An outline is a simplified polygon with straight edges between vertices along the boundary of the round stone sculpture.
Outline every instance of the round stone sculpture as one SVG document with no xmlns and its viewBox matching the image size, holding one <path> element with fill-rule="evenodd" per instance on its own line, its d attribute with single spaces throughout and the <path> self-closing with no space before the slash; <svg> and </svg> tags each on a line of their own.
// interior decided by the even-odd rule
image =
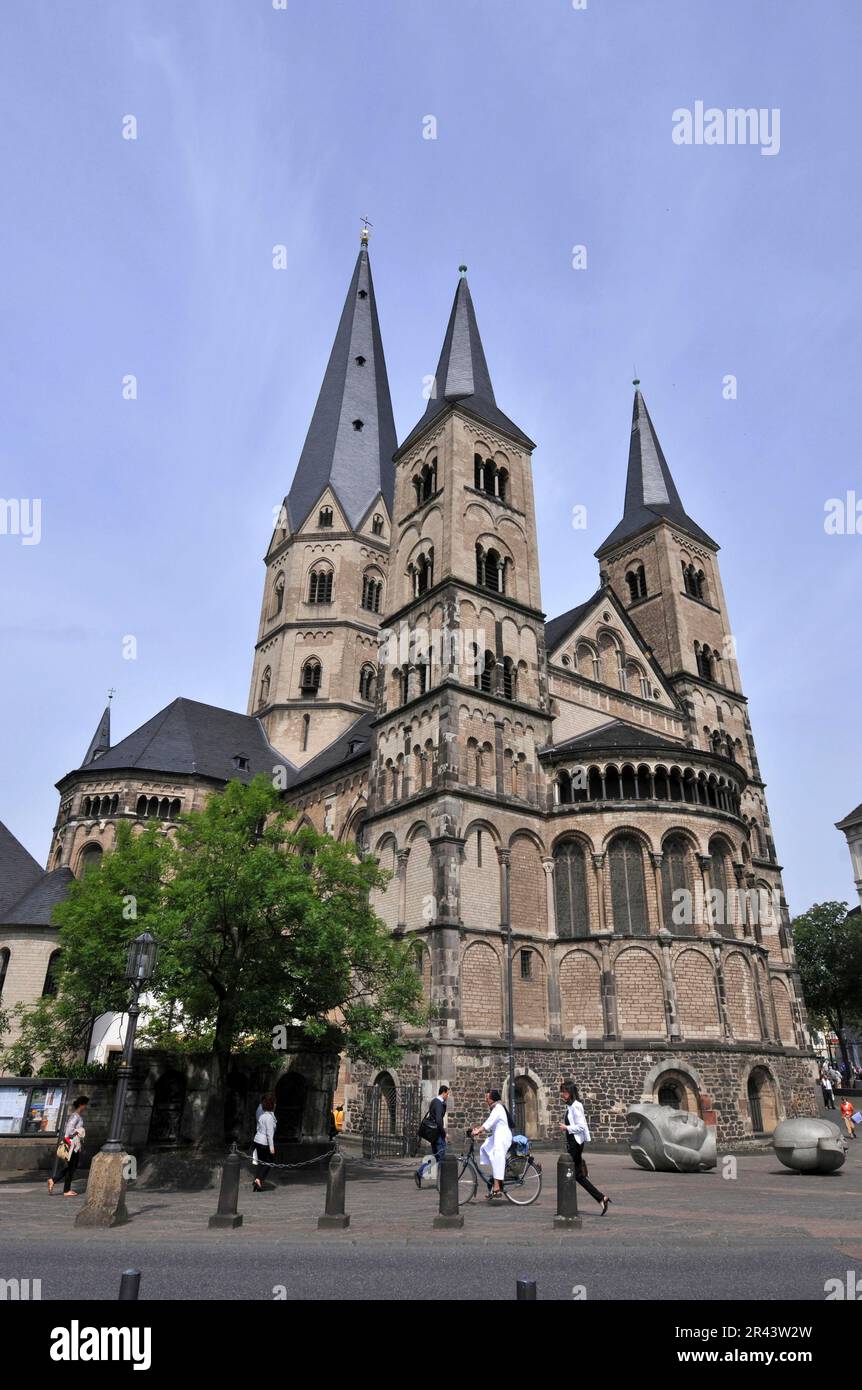
<svg viewBox="0 0 862 1390">
<path fill-rule="evenodd" d="M 800 1117 L 783 1120 L 773 1132 L 772 1141 L 777 1156 L 783 1165 L 797 1172 L 826 1174 L 834 1172 L 844 1164 L 846 1157 L 846 1147 L 838 1127 L 825 1119 L 813 1117 Z"/>
<path fill-rule="evenodd" d="M 640 1166 L 651 1171 L 684 1172 L 708 1171 L 717 1165 L 715 1130 L 694 1114 L 649 1102 L 644 1102 L 629 1108 L 626 1120 L 635 1127 L 629 1141 L 632 1158 Z"/>
</svg>

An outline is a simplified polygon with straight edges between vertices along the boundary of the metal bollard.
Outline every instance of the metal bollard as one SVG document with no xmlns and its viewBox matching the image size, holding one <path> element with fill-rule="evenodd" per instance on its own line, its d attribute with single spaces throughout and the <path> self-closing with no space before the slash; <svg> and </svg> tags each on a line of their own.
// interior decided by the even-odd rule
<svg viewBox="0 0 862 1390">
<path fill-rule="evenodd" d="M 464 1219 L 459 1210 L 458 1162 L 454 1155 L 445 1155 L 440 1164 L 439 1211 L 433 1222 L 434 1229 L 463 1229 Z"/>
<path fill-rule="evenodd" d="M 537 1301 L 537 1284 L 535 1280 L 518 1279 L 516 1285 L 516 1295 L 517 1301 Z"/>
<path fill-rule="evenodd" d="M 337 1152 L 332 1157 L 328 1166 L 326 1190 L 325 1213 L 318 1218 L 318 1229 L 346 1229 L 350 1222 L 350 1215 L 345 1213 L 346 1177 L 346 1165 L 343 1155 Z"/>
<path fill-rule="evenodd" d="M 217 1213 L 209 1218 L 209 1228 L 237 1228 L 243 1224 L 243 1216 L 237 1212 L 241 1163 L 240 1155 L 235 1150 L 228 1155 L 222 1170 L 221 1181 L 218 1202 Z"/>
<path fill-rule="evenodd" d="M 139 1270 L 130 1269 L 122 1272 L 118 1301 L 138 1301 L 141 1275 Z"/>
<path fill-rule="evenodd" d="M 557 1210 L 553 1223 L 555 1228 L 563 1230 L 572 1230 L 582 1227 L 582 1220 L 578 1214 L 575 1160 L 567 1153 L 559 1155 L 557 1166 Z"/>
</svg>

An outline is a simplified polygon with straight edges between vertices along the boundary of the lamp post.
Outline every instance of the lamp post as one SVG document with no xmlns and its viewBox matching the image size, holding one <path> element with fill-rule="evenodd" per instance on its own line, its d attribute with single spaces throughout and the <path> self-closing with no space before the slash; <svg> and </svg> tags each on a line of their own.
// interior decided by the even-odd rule
<svg viewBox="0 0 862 1390">
<path fill-rule="evenodd" d="M 126 1222 L 128 1218 L 125 1203 L 126 1176 L 125 1171 L 126 1158 L 122 1141 L 122 1133 L 125 1105 L 132 1068 L 134 1041 L 140 1009 L 140 995 L 152 978 L 158 951 L 157 943 L 151 933 L 143 932 L 129 946 L 125 975 L 131 986 L 132 996 L 128 1012 L 128 1021 L 121 1062 L 118 1072 L 109 1137 L 91 1164 L 85 1203 L 76 1218 L 76 1226 L 112 1227 Z"/>
<path fill-rule="evenodd" d="M 106 1154 L 123 1152 L 122 1129 L 128 1085 L 132 1072 L 132 1062 L 134 1043 L 140 1010 L 139 1001 L 140 995 L 153 976 L 158 950 L 155 938 L 148 932 L 144 932 L 134 939 L 129 948 L 125 976 L 132 986 L 132 999 L 128 1011 L 128 1021 L 121 1062 L 117 1072 L 117 1079 L 109 1137 L 100 1152 Z"/>
</svg>

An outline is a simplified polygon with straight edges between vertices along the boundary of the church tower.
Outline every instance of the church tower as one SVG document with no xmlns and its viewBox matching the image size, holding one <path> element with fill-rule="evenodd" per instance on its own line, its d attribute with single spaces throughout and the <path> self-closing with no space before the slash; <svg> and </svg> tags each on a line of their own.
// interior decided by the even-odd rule
<svg viewBox="0 0 862 1390">
<path fill-rule="evenodd" d="M 771 894 L 779 910 L 769 914 L 770 924 L 764 928 L 789 965 L 792 961 L 788 914 L 760 771 L 737 661 L 736 647 L 718 565 L 718 544 L 686 513 L 638 384 L 636 381 L 623 518 L 596 552 L 603 576 L 616 592 L 669 679 L 688 716 L 689 745 L 732 759 L 744 768 L 749 780 L 740 807 L 749 834 L 750 860 L 738 866 L 740 884 Z"/>
<path fill-rule="evenodd" d="M 320 392 L 291 487 L 285 499 L 267 553 L 263 600 L 247 712 L 261 719 L 270 743 L 296 766 L 303 765 L 374 707 L 379 619 L 386 603 L 393 483 L 393 456 L 397 442 L 365 231 Z"/>
<path fill-rule="evenodd" d="M 426 963 L 440 1045 L 461 1036 L 459 954 L 467 907 L 484 912 L 483 926 L 499 940 L 508 927 L 509 836 L 526 817 L 540 818 L 544 802 L 537 752 L 548 742 L 550 725 L 531 465 L 532 441 L 497 406 L 468 285 L 462 268 L 428 407 L 397 453 L 389 599 L 381 649 L 378 713 L 372 755 L 366 843 L 396 874 L 399 888 L 396 926 L 415 933 Z M 386 861 L 387 838 L 398 847 L 395 862 Z"/>
</svg>

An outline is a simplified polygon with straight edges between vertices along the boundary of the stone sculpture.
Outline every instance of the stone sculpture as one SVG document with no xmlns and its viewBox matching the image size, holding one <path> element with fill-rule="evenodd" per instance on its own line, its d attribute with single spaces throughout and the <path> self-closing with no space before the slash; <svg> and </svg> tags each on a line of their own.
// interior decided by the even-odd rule
<svg viewBox="0 0 862 1390">
<path fill-rule="evenodd" d="M 814 1117 L 797 1117 L 782 1121 L 773 1132 L 772 1141 L 777 1156 L 783 1165 L 795 1171 L 805 1173 L 832 1173 L 842 1166 L 846 1158 L 846 1147 L 838 1127 L 829 1121 Z"/>
<path fill-rule="evenodd" d="M 627 1121 L 635 1126 L 629 1142 L 631 1155 L 639 1166 L 652 1171 L 698 1172 L 716 1167 L 716 1143 L 714 1130 L 695 1114 L 652 1103 L 644 1102 L 629 1108 L 627 1115 Z"/>
</svg>

